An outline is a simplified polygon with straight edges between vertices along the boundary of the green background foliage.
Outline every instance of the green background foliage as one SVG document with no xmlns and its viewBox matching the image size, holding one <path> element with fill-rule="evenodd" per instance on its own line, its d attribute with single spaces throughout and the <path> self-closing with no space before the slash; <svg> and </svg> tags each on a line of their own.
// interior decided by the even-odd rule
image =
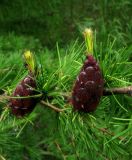
<svg viewBox="0 0 132 160">
<path fill-rule="evenodd" d="M 11 1 L 5 0 L 1 0 L 0 9 L 0 95 L 0 159 L 5 160 L 16 160 L 20 159 L 27 160 L 95 160 L 130 160 L 132 156 L 132 98 L 126 95 L 115 95 L 102 97 L 100 104 L 94 113 L 86 114 L 80 114 L 72 111 L 72 106 L 64 100 L 63 94 L 71 92 L 73 84 L 85 58 L 85 48 L 83 43 L 82 32 L 85 27 L 90 27 L 96 31 L 96 36 L 94 48 L 94 56 L 100 62 L 100 66 L 102 70 L 105 81 L 105 87 L 122 87 L 132 85 L 132 64 L 131 60 L 132 56 L 132 18 L 131 16 L 132 4 L 131 0 L 121 0 L 117 1 L 111 0 L 91 0 L 87 1 L 81 0 L 69 0 L 65 1 L 59 0 L 53 0 L 49 1 L 45 0 L 25 0 L 21 1 L 17 0 Z M 10 95 L 17 85 L 24 77 L 27 73 L 23 64 L 22 54 L 25 49 L 29 49 L 34 52 L 39 67 L 43 68 L 42 74 L 38 77 L 37 82 L 39 85 L 37 90 L 41 93 L 46 93 L 46 96 L 52 96 L 52 100 L 45 99 L 50 103 L 62 109 L 66 108 L 66 112 L 57 113 L 45 106 L 38 104 L 35 109 L 30 115 L 20 119 L 13 116 L 8 109 L 8 101 L 3 96 L 4 93 Z"/>
<path fill-rule="evenodd" d="M 19 35 L 24 35 L 33 36 L 41 39 L 41 43 L 45 45 L 49 45 L 51 47 L 55 46 L 56 41 L 60 42 L 65 45 L 66 42 L 78 37 L 79 34 L 83 27 L 91 27 L 97 30 L 100 40 L 105 42 L 109 33 L 114 35 L 114 36 L 118 37 L 118 42 L 125 44 L 131 44 L 132 29 L 132 21 L 131 14 L 132 4 L 131 0 L 121 0 L 117 1 L 111 0 L 112 1 L 102 0 L 91 0 L 87 1 L 83 0 L 69 0 L 65 1 L 59 0 L 53 0 L 49 1 L 45 0 L 40 0 L 36 1 L 34 0 L 30 0 L 26 1 L 26 0 L 21 1 L 17 0 L 12 1 L 2 0 L 0 7 L 0 19 L 1 25 L 0 29 L 2 34 L 6 34 L 10 32 L 14 32 Z"/>
</svg>

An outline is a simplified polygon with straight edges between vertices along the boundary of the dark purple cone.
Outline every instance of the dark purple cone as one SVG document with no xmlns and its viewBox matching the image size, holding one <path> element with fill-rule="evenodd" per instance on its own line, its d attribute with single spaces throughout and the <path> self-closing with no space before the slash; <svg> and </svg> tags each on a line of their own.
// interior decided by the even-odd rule
<svg viewBox="0 0 132 160">
<path fill-rule="evenodd" d="M 37 102 L 37 100 L 35 98 L 31 97 L 29 98 L 22 98 L 16 99 L 14 98 L 10 99 L 10 101 L 9 105 L 11 108 L 12 113 L 17 116 L 20 117 L 24 116 L 26 114 L 31 113 L 35 106 Z M 34 79 L 30 76 L 26 76 L 16 88 L 12 96 L 15 97 L 24 97 L 31 96 L 35 95 L 35 91 L 34 90 L 36 87 L 36 83 Z"/>
<path fill-rule="evenodd" d="M 88 112 L 94 111 L 99 103 L 100 99 L 103 94 L 103 87 L 104 81 L 102 76 L 101 71 L 98 64 L 95 59 L 94 59 L 92 55 L 88 55 L 81 70 L 79 75 L 78 75 L 77 79 L 73 88 L 72 97 L 72 102 L 74 109 L 79 111 Z"/>
</svg>

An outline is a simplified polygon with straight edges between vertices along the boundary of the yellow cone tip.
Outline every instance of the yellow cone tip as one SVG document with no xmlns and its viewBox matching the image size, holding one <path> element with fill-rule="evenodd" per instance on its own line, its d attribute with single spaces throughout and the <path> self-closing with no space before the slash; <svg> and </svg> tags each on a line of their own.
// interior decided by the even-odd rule
<svg viewBox="0 0 132 160">
<path fill-rule="evenodd" d="M 93 54 L 93 32 L 91 28 L 86 28 L 83 33 L 85 40 L 85 44 L 87 49 L 87 53 L 89 53 Z"/>
<path fill-rule="evenodd" d="M 85 37 L 87 36 L 92 37 L 93 36 L 93 32 L 91 28 L 85 28 L 84 32 L 83 33 Z"/>
<path fill-rule="evenodd" d="M 28 68 L 30 72 L 34 73 L 35 66 L 34 61 L 33 53 L 29 50 L 28 50 L 24 52 L 24 59 L 27 65 L 27 69 Z"/>
</svg>

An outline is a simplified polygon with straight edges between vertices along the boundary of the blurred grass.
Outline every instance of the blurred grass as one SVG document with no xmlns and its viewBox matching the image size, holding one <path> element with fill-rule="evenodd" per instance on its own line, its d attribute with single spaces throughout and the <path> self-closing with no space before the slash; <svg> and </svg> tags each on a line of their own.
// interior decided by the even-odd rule
<svg viewBox="0 0 132 160">
<path fill-rule="evenodd" d="M 50 48 L 54 48 L 56 41 L 64 45 L 70 41 L 80 36 L 80 31 L 85 27 L 91 27 L 97 31 L 98 39 L 101 41 L 105 42 L 107 38 L 106 38 L 108 34 L 112 34 L 112 35 L 117 37 L 120 45 L 130 45 L 132 42 L 131 38 L 132 36 L 132 18 L 131 14 L 132 6 L 132 0 L 121 0 L 117 1 L 111 0 L 112 1 L 102 0 L 66 0 L 68 1 L 56 0 L 47 1 L 45 0 L 30 0 L 26 1 L 26 0 L 21 1 L 17 0 L 12 1 L 2 0 L 0 7 L 0 35 L 11 33 L 13 32 L 16 35 L 20 35 L 33 36 L 40 40 L 44 46 L 49 46 Z"/>
</svg>

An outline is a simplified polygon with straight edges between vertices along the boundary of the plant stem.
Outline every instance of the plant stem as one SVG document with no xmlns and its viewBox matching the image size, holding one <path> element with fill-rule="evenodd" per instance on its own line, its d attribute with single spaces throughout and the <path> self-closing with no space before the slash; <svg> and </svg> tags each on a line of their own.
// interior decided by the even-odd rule
<svg viewBox="0 0 132 160">
<path fill-rule="evenodd" d="M 132 96 L 132 86 L 127 86 L 129 87 L 114 88 L 105 88 L 103 92 L 104 97 L 105 96 L 108 96 L 114 94 L 129 94 L 127 95 Z"/>
<path fill-rule="evenodd" d="M 132 96 L 132 86 L 127 86 L 129 87 L 122 87 L 116 88 L 118 87 L 114 88 L 104 88 L 103 92 L 103 96 L 108 96 L 114 94 L 126 94 L 130 96 Z M 67 92 L 69 93 L 61 93 L 61 94 L 65 99 L 70 100 L 71 96 L 71 92 Z"/>
<path fill-rule="evenodd" d="M 53 105 L 49 103 L 44 101 L 43 99 L 40 103 L 45 106 L 46 106 L 52 109 L 57 112 L 62 112 L 66 109 L 61 109 L 56 107 Z"/>
<path fill-rule="evenodd" d="M 103 95 L 103 96 L 107 96 L 115 94 L 126 94 L 130 96 L 132 96 L 132 86 L 127 86 L 129 87 L 114 88 L 104 88 Z M 62 112 L 66 109 L 61 109 L 56 107 L 53 105 L 49 103 L 44 101 L 43 99 L 40 103 L 43 105 L 47 106 L 57 112 Z M 70 92 L 68 93 L 62 93 L 61 96 L 62 94 L 64 98 L 69 102 L 71 98 L 71 94 Z M 3 102 L 3 100 L 11 98 L 12 97 L 2 94 L 4 95 L 0 95 L 0 102 Z M 19 97 L 22 98 L 26 98 L 24 97 Z M 29 98 L 28 96 L 27 98 Z"/>
<path fill-rule="evenodd" d="M 132 86 L 127 86 L 129 87 L 115 88 L 105 88 L 103 92 L 103 96 L 108 96 L 114 94 L 127 94 L 131 96 L 132 96 Z M 55 111 L 58 112 L 62 112 L 66 109 L 60 109 L 49 103 L 42 100 L 41 103 L 42 104 L 49 107 Z M 71 97 L 70 94 L 72 93 L 69 92 L 68 94 L 62 93 L 62 94 L 65 98 L 66 99 L 69 101 Z"/>
</svg>

